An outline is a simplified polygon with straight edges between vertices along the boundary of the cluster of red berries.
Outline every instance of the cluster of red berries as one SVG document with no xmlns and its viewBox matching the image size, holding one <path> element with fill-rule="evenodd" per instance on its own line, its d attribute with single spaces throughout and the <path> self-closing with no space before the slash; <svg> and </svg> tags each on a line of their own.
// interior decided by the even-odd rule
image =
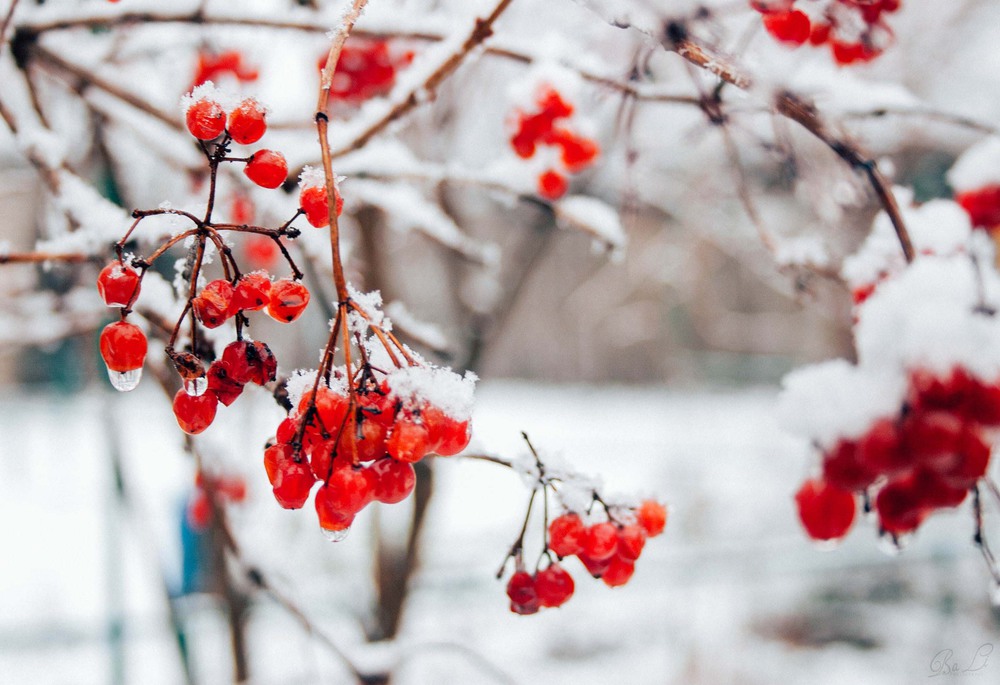
<svg viewBox="0 0 1000 685">
<path fill-rule="evenodd" d="M 104 267 L 99 274 L 97 284 L 99 294 L 107 306 L 121 308 L 122 320 L 106 325 L 100 336 L 100 351 L 107 368 L 111 384 L 120 391 L 130 391 L 138 385 L 148 347 L 146 336 L 139 327 L 125 320 L 141 289 L 141 274 L 123 260 L 116 260 Z"/>
<path fill-rule="evenodd" d="M 244 100 L 228 113 L 218 101 L 208 96 L 199 96 L 197 88 L 190 97 L 191 101 L 187 107 L 185 117 L 188 130 L 197 140 L 212 141 L 225 134 L 224 145 L 231 141 L 243 145 L 250 145 L 260 140 L 266 132 L 266 110 L 256 99 L 250 98 Z M 285 182 L 288 172 L 287 162 L 280 152 L 262 148 L 243 160 L 228 160 L 247 162 L 243 172 L 251 181 L 262 187 L 272 189 L 279 187 Z"/>
<path fill-rule="evenodd" d="M 358 104 L 374 97 L 385 95 L 393 88 L 398 70 L 409 65 L 413 58 L 413 52 L 394 50 L 388 41 L 357 38 L 351 37 L 344 43 L 330 89 L 331 98 L 351 104 Z M 318 64 L 320 71 L 324 68 L 328 56 L 324 53 L 321 57 Z"/>
<path fill-rule="evenodd" d="M 855 516 L 855 491 L 874 495 L 874 509 L 882 530 L 897 537 L 914 531 L 933 510 L 959 505 L 987 470 L 992 449 L 984 431 L 1000 427 L 1000 381 L 987 384 L 958 367 L 945 377 L 922 369 L 910 374 L 908 394 L 899 414 L 876 421 L 863 436 L 855 440 L 840 440 L 823 455 L 823 476 L 805 482 L 796 496 L 800 518 L 808 534 L 817 541 L 842 538 L 849 530 Z"/>
<path fill-rule="evenodd" d="M 225 78 L 233 78 L 240 82 L 247 82 L 256 81 L 259 76 L 259 70 L 246 62 L 242 53 L 236 50 L 229 50 L 218 53 L 202 50 L 198 52 L 198 57 L 192 89 L 209 81 L 218 82 Z"/>
<path fill-rule="evenodd" d="M 213 508 L 210 498 L 213 494 L 219 502 L 240 503 L 245 501 L 247 494 L 246 484 L 242 477 L 236 476 L 209 476 L 199 471 L 196 475 L 194 491 L 188 501 L 186 514 L 189 525 L 196 531 L 204 531 L 213 522 Z"/>
<path fill-rule="evenodd" d="M 667 515 L 666 507 L 653 500 L 646 500 L 634 511 L 635 521 L 627 524 L 605 521 L 586 525 L 578 514 L 570 512 L 553 519 L 548 527 L 548 550 L 561 559 L 576 555 L 590 575 L 601 580 L 609 587 L 623 586 L 631 579 L 647 538 L 659 535 L 664 531 Z M 572 595 L 576 587 L 572 577 L 557 561 L 530 575 L 520 564 L 508 581 L 507 588 L 511 612 L 523 615 L 534 614 L 541 608 L 562 606 Z"/>
<path fill-rule="evenodd" d="M 569 103 L 551 86 L 545 85 L 540 90 L 535 103 L 537 107 L 534 111 L 517 110 L 515 116 L 515 131 L 510 140 L 511 147 L 520 158 L 529 159 L 535 155 L 539 147 L 548 146 L 559 150 L 558 164 L 543 171 L 538 177 L 537 190 L 539 195 L 550 200 L 558 200 L 568 191 L 568 174 L 581 172 L 594 163 L 600 152 L 597 142 L 578 133 L 568 126 L 566 121 L 574 112 L 573 105 Z"/>
<path fill-rule="evenodd" d="M 871 61 L 880 55 L 892 40 L 892 33 L 883 20 L 883 15 L 897 11 L 901 5 L 901 0 L 832 0 L 821 19 L 811 19 L 808 14 L 795 6 L 796 0 L 750 0 L 750 5 L 761 14 L 764 26 L 768 33 L 781 43 L 794 47 L 809 43 L 814 46 L 829 45 L 835 61 L 842 65 Z"/>
<path fill-rule="evenodd" d="M 314 499 L 321 529 L 330 540 L 342 540 L 358 512 L 373 501 L 390 504 L 403 501 L 414 488 L 416 476 L 412 465 L 431 453 L 443 456 L 458 455 L 468 444 L 471 436 L 469 419 L 452 416 L 427 401 L 417 402 L 397 397 L 386 380 L 376 381 L 373 368 L 365 366 L 357 384 L 350 393 L 319 385 L 303 394 L 295 410 L 279 425 L 273 442 L 265 449 L 264 464 L 275 498 L 282 507 L 293 510 L 303 507 L 314 485 L 321 483 Z"/>
</svg>

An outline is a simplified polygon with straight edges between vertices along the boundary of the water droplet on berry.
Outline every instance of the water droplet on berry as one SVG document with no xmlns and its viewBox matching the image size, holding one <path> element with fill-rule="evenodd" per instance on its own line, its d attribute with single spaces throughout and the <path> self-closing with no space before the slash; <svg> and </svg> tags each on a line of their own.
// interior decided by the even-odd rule
<svg viewBox="0 0 1000 685">
<path fill-rule="evenodd" d="M 208 380 L 206 376 L 200 376 L 202 377 L 193 378 L 184 380 L 183 386 L 186 393 L 191 396 L 200 396 L 204 394 L 208 388 Z"/>
<path fill-rule="evenodd" d="M 142 376 L 142 367 L 124 372 L 118 372 L 108 369 L 108 373 L 109 379 L 113 387 L 120 392 L 127 392 L 136 388 L 140 381 Z"/>
<path fill-rule="evenodd" d="M 331 542 L 339 542 L 345 540 L 350 531 L 350 527 L 349 527 L 337 530 L 332 530 L 321 528 L 321 532 L 326 539 Z"/>
</svg>

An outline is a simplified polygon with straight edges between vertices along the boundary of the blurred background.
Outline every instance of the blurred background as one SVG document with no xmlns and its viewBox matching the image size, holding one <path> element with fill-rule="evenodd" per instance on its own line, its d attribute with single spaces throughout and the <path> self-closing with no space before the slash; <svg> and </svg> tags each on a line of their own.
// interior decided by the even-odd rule
<svg viewBox="0 0 1000 685">
<path fill-rule="evenodd" d="M 793 88 L 873 156 L 896 184 L 913 189 L 917 201 L 952 196 L 944 175 L 961 151 L 991 133 L 1000 113 L 995 33 L 1000 7 L 987 0 L 907 0 L 885 19 L 895 37 L 885 53 L 869 64 L 837 68 L 826 49 L 777 46 L 746 2 L 623 2 L 621 17 L 676 23 L 753 74 L 762 85 L 746 95 L 689 66 L 640 32 L 614 28 L 586 2 L 515 0 L 497 23 L 490 51 L 478 52 L 398 122 L 335 162 L 347 204 L 343 222 L 348 278 L 361 289 L 380 291 L 403 339 L 437 363 L 480 374 L 471 454 L 525 455 L 521 430 L 546 454 L 601 477 L 609 491 L 653 496 L 669 504 L 667 532 L 649 543 L 628 586 L 610 589 L 568 560 L 578 591 L 566 606 L 526 618 L 512 614 L 496 570 L 521 526 L 530 490 L 508 469 L 471 459 L 437 459 L 420 474 L 423 490 L 403 504 L 369 508 L 342 543 L 325 542 L 311 514 L 276 507 L 261 465 L 262 450 L 284 413 L 267 391 L 248 392 L 191 446 L 173 423 L 169 398 L 176 386 L 152 351 L 143 383 L 130 395 L 111 390 L 96 346 L 97 332 L 114 317 L 96 296 L 94 278 L 129 225 L 93 227 L 65 208 L 75 199 L 50 187 L 25 155 L 33 116 L 56 134 L 66 167 L 123 209 L 204 206 L 205 162 L 182 128 L 178 99 L 205 75 L 268 103 L 272 127 L 262 144 L 284 151 L 294 172 L 319 158 L 312 118 L 316 69 L 343 3 L 254 0 L 234 9 L 221 2 L 23 0 L 14 9 L 1 79 L 24 78 L 30 98 L 12 85 L 0 99 L 23 124 L 18 136 L 0 129 L 0 256 L 84 245 L 82 262 L 0 263 L 0 637 L 0 683 L 353 683 L 343 658 L 401 683 L 844 683 L 908 683 L 953 669 L 990 678 L 1000 624 L 968 505 L 932 517 L 902 553 L 886 554 L 871 522 L 861 522 L 837 550 L 816 549 L 799 529 L 791 496 L 818 461 L 811 446 L 784 433 L 773 414 L 782 376 L 797 366 L 834 357 L 852 358 L 851 294 L 837 276 L 840 260 L 863 240 L 879 207 L 865 181 L 822 145 L 768 110 L 769 89 Z M 353 45 L 382 40 L 396 59 L 393 77 L 362 97 L 345 94 L 330 110 L 335 150 L 419 86 L 447 36 L 463 36 L 496 2 L 373 0 Z M 571 177 L 569 194 L 614 209 L 623 244 L 597 211 L 574 222 L 534 187 L 537 164 L 516 158 L 509 145 L 519 86 L 554 74 L 574 95 L 573 125 L 600 144 L 598 162 Z M 325 233 L 307 227 L 293 246 L 315 300 L 294 327 L 254 317 L 250 330 L 277 354 L 282 375 L 313 366 L 327 336 L 331 290 Z M 220 207 L 232 215 L 244 201 L 260 225 L 280 225 L 296 208 L 294 177 L 283 190 L 263 191 L 235 173 L 220 179 Z M 192 450 L 208 471 L 244 488 L 223 513 L 242 550 L 238 559 L 224 553 L 215 514 L 200 501 Z M 282 274 L 280 258 L 260 244 L 236 239 L 240 262 Z M 143 252 L 177 227 L 153 223 L 133 247 Z M 722 124 L 703 106 L 710 94 L 725 116 Z M 816 14 L 824 3 L 798 0 Z"/>
</svg>

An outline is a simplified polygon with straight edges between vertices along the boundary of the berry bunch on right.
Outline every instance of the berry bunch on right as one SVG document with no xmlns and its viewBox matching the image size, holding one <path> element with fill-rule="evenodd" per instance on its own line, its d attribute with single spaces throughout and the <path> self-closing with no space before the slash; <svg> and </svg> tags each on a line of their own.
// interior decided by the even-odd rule
<svg viewBox="0 0 1000 685">
<path fill-rule="evenodd" d="M 829 45 L 834 60 L 841 65 L 868 62 L 881 55 L 893 40 L 893 33 L 882 16 L 898 11 L 902 0 L 826 0 L 820 3 L 813 2 L 796 4 L 796 0 L 750 0 L 751 7 L 762 15 L 763 27 L 774 39 L 787 46 L 798 47 L 807 43 L 814 46 Z"/>
</svg>

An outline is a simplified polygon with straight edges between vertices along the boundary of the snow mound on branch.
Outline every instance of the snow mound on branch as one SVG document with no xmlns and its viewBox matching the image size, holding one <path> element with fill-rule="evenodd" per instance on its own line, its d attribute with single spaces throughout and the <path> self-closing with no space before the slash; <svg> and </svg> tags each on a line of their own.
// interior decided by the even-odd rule
<svg viewBox="0 0 1000 685">
<path fill-rule="evenodd" d="M 625 232 L 622 226 L 618 211 L 606 203 L 596 198 L 584 196 L 570 196 L 554 204 L 553 208 L 557 219 L 566 225 L 589 233 L 600 243 L 615 252 L 623 250 L 627 242 Z"/>
<path fill-rule="evenodd" d="M 418 405 L 426 402 L 436 407 L 449 417 L 459 421 L 464 421 L 470 419 L 473 405 L 475 384 L 478 378 L 474 373 L 468 371 L 462 376 L 446 367 L 414 366 L 397 369 L 388 373 L 387 380 L 392 395 L 406 402 Z"/>
<path fill-rule="evenodd" d="M 783 391 L 779 399 L 778 410 L 779 420 L 790 433 L 816 440 L 824 448 L 830 448 L 839 438 L 857 438 L 866 433 L 870 425 L 880 418 L 896 413 L 905 393 L 906 385 L 904 376 L 890 373 L 873 373 L 855 366 L 846 360 L 838 359 L 792 371 L 783 381 Z"/>
<path fill-rule="evenodd" d="M 989 136 L 966 150 L 947 173 L 947 180 L 956 192 L 961 192 L 975 190 L 992 185 L 1000 185 L 1000 137 Z"/>
</svg>

